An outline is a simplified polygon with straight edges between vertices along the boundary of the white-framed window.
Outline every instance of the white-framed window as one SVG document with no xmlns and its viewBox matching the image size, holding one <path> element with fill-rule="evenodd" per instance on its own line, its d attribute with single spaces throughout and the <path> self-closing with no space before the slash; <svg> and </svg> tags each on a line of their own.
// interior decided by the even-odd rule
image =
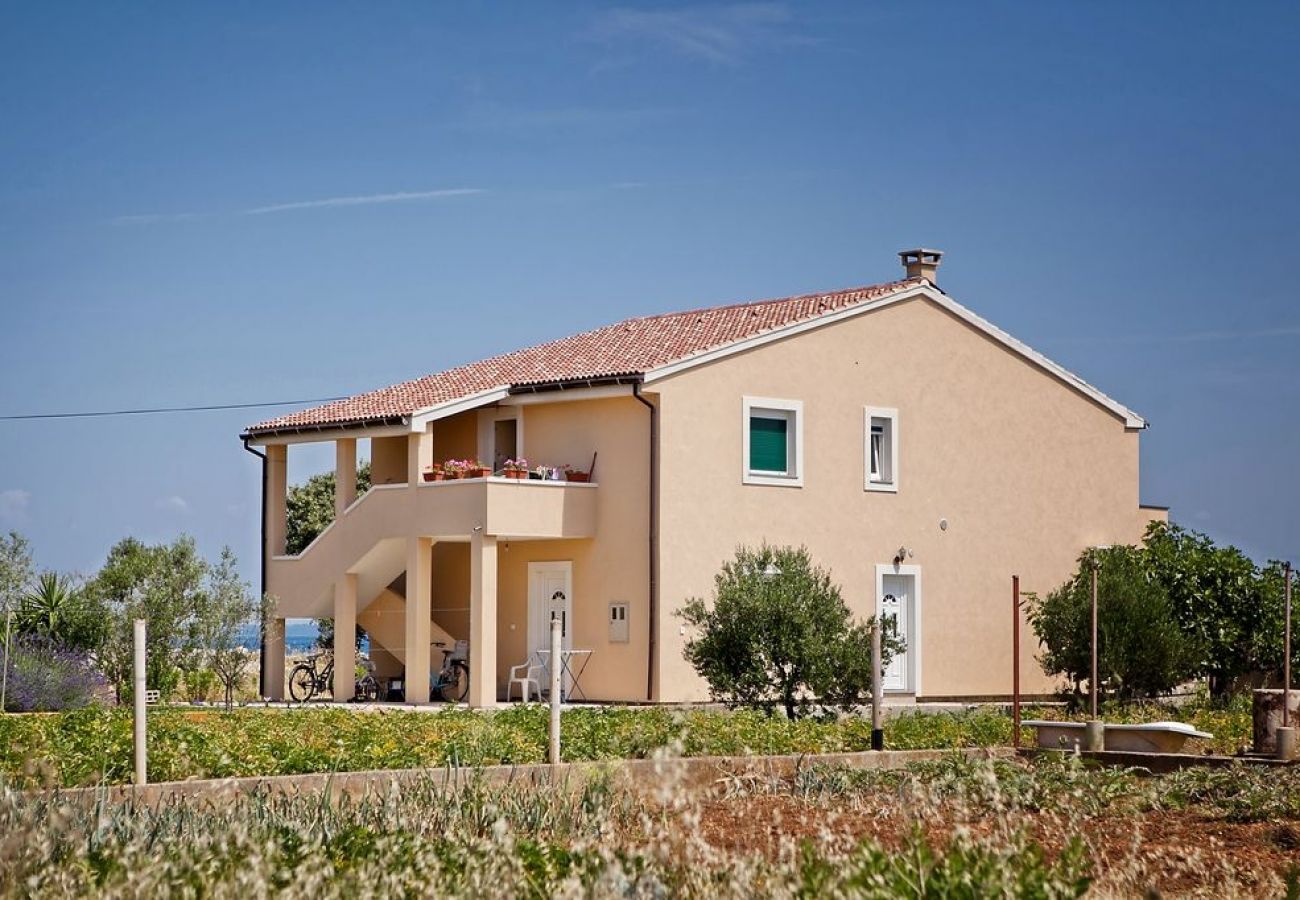
<svg viewBox="0 0 1300 900">
<path fill-rule="evenodd" d="M 803 406 L 801 401 L 745 396 L 742 405 L 742 432 L 743 436 L 742 483 L 802 487 L 803 449 Z"/>
<path fill-rule="evenodd" d="M 874 407 L 864 407 L 864 488 L 871 491 L 897 492 L 899 480 L 899 438 L 898 411 L 892 408 Z"/>
</svg>

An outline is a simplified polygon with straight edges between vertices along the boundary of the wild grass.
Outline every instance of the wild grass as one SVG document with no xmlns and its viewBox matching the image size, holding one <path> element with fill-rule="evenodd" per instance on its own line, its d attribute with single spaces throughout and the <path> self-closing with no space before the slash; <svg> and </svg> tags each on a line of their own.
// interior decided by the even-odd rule
<svg viewBox="0 0 1300 900">
<path fill-rule="evenodd" d="M 362 712 L 341 708 L 198 710 L 170 708 L 151 710 L 149 722 L 149 776 L 151 781 L 381 769 L 538 763 L 547 759 L 547 711 L 537 706 L 516 706 L 488 714 L 453 708 L 433 713 L 404 711 Z M 859 716 L 789 719 L 760 712 L 613 708 L 568 709 L 563 715 L 562 746 L 565 760 L 639 759 L 670 748 L 683 755 L 812 754 L 869 750 L 870 719 Z M 73 786 L 129 782 L 132 762 L 130 710 L 91 707 L 59 714 L 0 717 L 0 774 L 24 786 Z M 957 713 L 907 713 L 886 720 L 887 749 L 938 749 L 1010 745 L 1012 724 L 1005 710 L 988 707 Z M 1215 732 L 1217 744 L 1239 744 L 1249 729 L 1249 712 L 1244 706 L 1222 709 L 1204 704 L 1183 708 L 1180 717 Z M 1150 705 L 1106 710 L 1111 721 L 1178 717 L 1180 713 Z M 1056 708 L 1026 711 L 1026 716 L 1064 715 Z"/>
</svg>

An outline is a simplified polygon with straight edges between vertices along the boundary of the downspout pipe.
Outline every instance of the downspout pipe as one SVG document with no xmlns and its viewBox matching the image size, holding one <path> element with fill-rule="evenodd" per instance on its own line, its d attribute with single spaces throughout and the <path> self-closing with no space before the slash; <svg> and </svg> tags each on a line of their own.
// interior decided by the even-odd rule
<svg viewBox="0 0 1300 900">
<path fill-rule="evenodd" d="M 638 382 L 633 384 L 633 396 L 649 409 L 649 549 L 648 553 L 649 627 L 646 700 L 653 701 L 655 697 L 655 668 L 659 611 L 659 587 L 658 583 L 659 549 L 658 481 L 659 477 L 659 422 L 658 407 L 643 396 L 640 390 L 641 386 Z"/>
<path fill-rule="evenodd" d="M 260 584 L 259 609 L 267 590 L 267 508 L 268 466 L 266 454 L 255 449 L 249 443 L 250 437 L 246 435 L 241 437 L 244 449 L 261 460 L 261 514 L 259 555 L 260 565 Z M 267 696 L 264 682 L 267 656 L 265 642 L 265 623 L 259 623 L 259 668 L 258 672 L 259 696 L 263 697 Z"/>
</svg>

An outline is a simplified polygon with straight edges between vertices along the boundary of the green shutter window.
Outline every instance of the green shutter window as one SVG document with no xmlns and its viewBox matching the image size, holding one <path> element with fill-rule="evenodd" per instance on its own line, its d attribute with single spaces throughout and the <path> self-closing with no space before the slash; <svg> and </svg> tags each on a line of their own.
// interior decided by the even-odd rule
<svg viewBox="0 0 1300 900">
<path fill-rule="evenodd" d="M 749 467 L 751 471 L 789 473 L 788 451 L 788 434 L 789 420 L 785 418 L 775 418 L 754 415 L 750 417 L 750 450 Z"/>
</svg>

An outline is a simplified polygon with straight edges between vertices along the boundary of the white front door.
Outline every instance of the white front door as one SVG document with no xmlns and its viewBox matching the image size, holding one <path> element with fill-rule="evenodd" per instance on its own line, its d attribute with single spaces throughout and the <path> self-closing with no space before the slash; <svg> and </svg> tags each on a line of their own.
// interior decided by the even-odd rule
<svg viewBox="0 0 1300 900">
<path fill-rule="evenodd" d="M 885 691 L 908 692 L 913 690 L 911 675 L 910 658 L 912 652 L 913 628 L 913 593 L 914 575 L 885 574 L 881 576 L 881 592 L 878 602 L 877 613 L 883 623 L 893 623 L 897 635 L 904 643 L 907 649 L 891 658 L 883 673 L 883 687 Z"/>
<path fill-rule="evenodd" d="M 568 561 L 554 562 L 533 562 L 528 564 L 529 588 L 528 619 L 528 651 L 550 651 L 550 622 L 553 615 L 559 617 L 561 623 L 562 647 L 567 650 L 572 647 L 572 563 Z"/>
</svg>

